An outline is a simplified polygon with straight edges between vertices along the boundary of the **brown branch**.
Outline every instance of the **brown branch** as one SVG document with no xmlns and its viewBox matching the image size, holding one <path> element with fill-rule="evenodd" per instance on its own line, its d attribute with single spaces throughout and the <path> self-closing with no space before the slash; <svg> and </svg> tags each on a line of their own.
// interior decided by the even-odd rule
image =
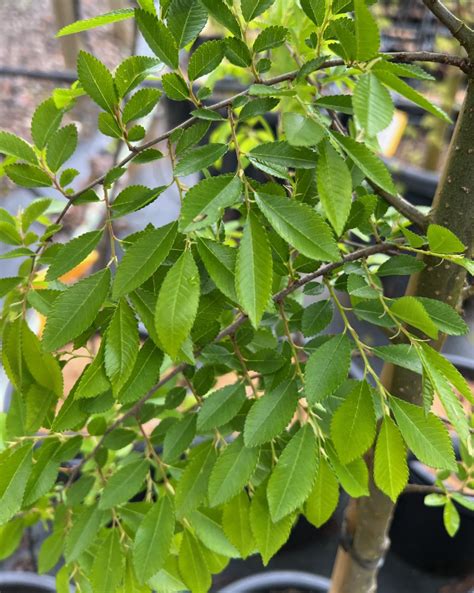
<svg viewBox="0 0 474 593">
<path fill-rule="evenodd" d="M 472 491 L 467 491 L 463 489 L 444 489 L 434 485 L 407 484 L 403 492 L 406 493 L 410 493 L 433 494 L 431 493 L 440 494 L 445 494 L 454 493 L 459 494 L 464 496 L 468 496 L 472 497 L 473 495 Z"/>
<path fill-rule="evenodd" d="M 456 16 L 439 0 L 423 0 L 424 5 L 435 15 L 440 22 L 444 25 L 466 50 L 471 60 L 474 53 L 474 31 L 463 21 Z"/>
<path fill-rule="evenodd" d="M 375 184 L 369 182 L 375 192 L 406 218 L 418 226 L 423 231 L 427 229 L 429 222 L 429 218 L 425 215 L 417 208 L 399 194 L 394 195 L 386 191 Z"/>
</svg>

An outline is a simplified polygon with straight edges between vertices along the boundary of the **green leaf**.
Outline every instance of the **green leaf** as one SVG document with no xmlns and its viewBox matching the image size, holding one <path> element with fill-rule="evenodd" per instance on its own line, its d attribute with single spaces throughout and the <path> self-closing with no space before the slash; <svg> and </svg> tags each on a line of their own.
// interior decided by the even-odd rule
<svg viewBox="0 0 474 593">
<path fill-rule="evenodd" d="M 75 393 L 75 399 L 90 398 L 95 397 L 110 390 L 111 386 L 106 374 L 104 366 L 104 350 L 105 342 L 102 342 L 98 352 L 93 360 L 85 369 L 78 381 Z"/>
<path fill-rule="evenodd" d="M 6 523 L 21 509 L 24 494 L 28 479 L 30 475 L 32 464 L 32 448 L 31 443 L 27 443 L 15 449 L 7 449 L 0 454 L 0 526 Z"/>
<path fill-rule="evenodd" d="M 323 22 L 326 10 L 326 4 L 325 0 L 301 0 L 301 6 L 303 10 L 308 17 L 315 25 L 320 26 Z"/>
<path fill-rule="evenodd" d="M 200 505 L 207 496 L 209 478 L 216 459 L 217 454 L 214 446 L 212 442 L 207 442 L 200 445 L 193 450 L 194 455 L 189 461 L 184 470 L 177 485 L 176 492 L 176 509 L 178 518 L 187 515 Z"/>
<path fill-rule="evenodd" d="M 212 579 L 206 561 L 203 551 L 196 538 L 185 528 L 178 557 L 179 568 L 180 574 L 187 588 L 194 593 L 207 593 L 211 586 Z"/>
<path fill-rule="evenodd" d="M 393 314 L 404 322 L 420 330 L 433 339 L 437 339 L 439 330 L 426 311 L 422 303 L 417 298 L 409 296 L 404 296 L 394 301 L 390 307 L 392 314 Z"/>
<path fill-rule="evenodd" d="M 389 404 L 395 416 L 396 421 L 406 443 L 420 461 L 432 467 L 456 471 L 456 464 L 452 444 L 448 433 L 441 420 L 431 413 L 425 414 L 422 408 L 399 399 L 392 397 Z"/>
<path fill-rule="evenodd" d="M 404 275 L 410 275 L 418 272 L 424 269 L 425 265 L 421 260 L 409 255 L 404 254 L 402 255 L 392 256 L 379 267 L 377 274 L 380 277 Z"/>
<path fill-rule="evenodd" d="M 100 309 L 108 294 L 110 282 L 110 269 L 104 269 L 76 283 L 61 293 L 54 302 L 46 322 L 42 340 L 44 348 L 49 351 L 57 349 L 78 336 L 91 325 Z"/>
<path fill-rule="evenodd" d="M 117 96 L 112 75 L 105 65 L 94 56 L 81 50 L 78 55 L 77 64 L 78 78 L 86 93 L 101 107 L 113 115 L 117 104 Z"/>
<path fill-rule="evenodd" d="M 241 36 L 241 31 L 239 23 L 236 18 L 223 0 L 201 0 L 202 4 L 206 7 L 210 15 L 218 22 L 228 29 L 234 36 L 239 37 Z"/>
<path fill-rule="evenodd" d="M 172 34 L 168 28 L 154 15 L 139 8 L 135 9 L 135 18 L 138 28 L 143 36 L 148 45 L 158 58 L 173 70 L 178 68 L 179 62 L 178 47 Z"/>
<path fill-rule="evenodd" d="M 114 117 L 110 113 L 106 112 L 100 112 L 98 118 L 98 128 L 101 133 L 107 136 L 114 138 L 122 138 L 123 134 L 122 130 Z"/>
<path fill-rule="evenodd" d="M 117 398 L 123 403 L 135 402 L 149 392 L 157 382 L 159 378 L 161 365 L 163 360 L 163 354 L 156 346 L 151 339 L 148 339 L 141 348 L 136 359 L 135 364 L 129 378 L 122 388 Z"/>
<path fill-rule="evenodd" d="M 252 149 L 247 155 L 250 160 L 264 163 L 275 166 L 299 168 L 315 168 L 316 164 L 316 155 L 312 151 L 305 147 L 290 146 L 287 142 L 282 141 L 278 142 L 272 142 L 261 144 Z"/>
<path fill-rule="evenodd" d="M 244 444 L 242 434 L 237 439 L 227 446 L 218 458 L 210 475 L 208 492 L 210 505 L 214 507 L 224 503 L 228 501 L 241 491 L 248 482 L 256 467 L 259 455 L 259 448 L 247 448 Z"/>
<path fill-rule="evenodd" d="M 322 108 L 332 110 L 349 115 L 353 115 L 352 99 L 351 95 L 343 94 L 341 95 L 327 95 L 319 98 L 315 101 L 315 105 Z"/>
<path fill-rule="evenodd" d="M 389 416 L 385 416 L 382 422 L 375 449 L 374 472 L 374 480 L 379 489 L 392 499 L 394 502 L 405 487 L 408 481 L 408 467 L 406 459 L 406 448 L 402 437 L 398 428 Z"/>
<path fill-rule="evenodd" d="M 313 429 L 308 422 L 293 436 L 281 454 L 268 482 L 267 495 L 271 517 L 275 523 L 302 505 L 311 492 L 318 468 L 318 443 Z"/>
<path fill-rule="evenodd" d="M 345 161 L 332 146 L 329 141 L 325 140 L 321 145 L 319 149 L 320 155 L 318 159 L 317 178 L 317 186 L 320 199 L 326 215 L 335 231 L 338 236 L 342 233 L 350 213 L 352 202 L 352 180 L 350 171 Z"/>
<path fill-rule="evenodd" d="M 169 29 L 173 35 L 179 48 L 183 48 L 197 37 L 206 24 L 208 15 L 206 10 L 199 0 L 172 0 L 167 12 L 167 22 Z"/>
<path fill-rule="evenodd" d="M 222 523 L 224 532 L 231 543 L 238 549 L 241 556 L 244 559 L 250 555 L 255 549 L 255 543 L 251 529 L 250 518 L 250 502 L 246 491 L 242 491 L 226 504 L 223 509 Z"/>
<path fill-rule="evenodd" d="M 125 557 L 123 553 L 117 528 L 111 528 L 105 538 L 101 542 L 94 559 L 91 570 L 90 577 L 94 592 L 115 592 L 122 580 L 124 571 L 124 563 Z"/>
<path fill-rule="evenodd" d="M 56 440 L 45 441 L 39 449 L 39 453 L 37 453 L 35 462 L 26 486 L 23 504 L 25 506 L 30 506 L 43 496 L 49 492 L 57 480 L 60 460 L 54 457 L 61 444 Z"/>
<path fill-rule="evenodd" d="M 173 358 L 177 356 L 181 347 L 190 333 L 198 310 L 200 291 L 199 273 L 190 251 L 185 251 L 167 274 L 161 286 L 156 305 L 155 320 L 156 330 L 165 351 Z"/>
<path fill-rule="evenodd" d="M 92 545 L 94 541 L 106 515 L 98 509 L 97 505 L 78 508 L 78 515 L 74 514 L 71 528 L 68 532 L 65 538 L 65 557 L 68 563 L 74 562 L 81 556 L 84 551 Z"/>
<path fill-rule="evenodd" d="M 7 558 L 13 554 L 20 544 L 23 535 L 24 525 L 24 521 L 22 517 L 17 517 L 5 525 L 0 527 L 0 560 Z"/>
<path fill-rule="evenodd" d="M 226 296 L 233 301 L 237 301 L 235 290 L 235 263 L 237 250 L 226 245 L 218 243 L 214 241 L 202 238 L 199 238 L 197 243 L 198 253 L 209 275 L 219 290 Z"/>
<path fill-rule="evenodd" d="M 133 17 L 134 13 L 133 9 L 126 8 L 122 8 L 87 19 L 79 20 L 60 29 L 56 35 L 56 38 L 88 30 L 105 25 L 122 21 Z"/>
<path fill-rule="evenodd" d="M 333 317 L 333 308 L 331 300 L 322 300 L 309 305 L 304 309 L 302 319 L 302 330 L 305 337 L 313 336 L 319 333 L 329 325 Z"/>
<path fill-rule="evenodd" d="M 305 204 L 277 195 L 267 195 L 259 193 L 254 195 L 259 207 L 277 233 L 286 241 L 294 247 L 302 254 L 312 259 L 323 261 L 336 261 L 340 258 L 336 242 L 328 226 L 314 210 Z"/>
<path fill-rule="evenodd" d="M 282 26 L 271 26 L 262 30 L 256 39 L 253 45 L 253 52 L 257 53 L 278 47 L 284 44 L 289 32 L 287 28 Z"/>
<path fill-rule="evenodd" d="M 369 137 L 375 136 L 389 125 L 392 119 L 394 112 L 394 106 L 390 94 L 387 90 L 378 80 L 374 74 L 368 73 L 360 77 L 355 87 L 353 94 L 353 102 L 355 117 L 360 127 L 364 129 Z"/>
<path fill-rule="evenodd" d="M 147 513 L 140 524 L 135 537 L 133 547 L 133 561 L 136 575 L 140 583 L 144 583 L 157 573 L 164 565 L 169 553 L 175 526 L 174 510 L 170 498 L 166 496 L 162 496 L 151 508 Z"/>
<path fill-rule="evenodd" d="M 367 178 L 386 191 L 392 194 L 396 194 L 396 189 L 394 185 L 390 174 L 384 163 L 368 148 L 364 144 L 357 142 L 353 139 L 337 133 L 333 133 L 338 142 L 357 167 L 362 171 Z"/>
<path fill-rule="evenodd" d="M 166 186 L 161 186 L 151 189 L 147 187 L 139 185 L 132 185 L 122 190 L 113 202 L 111 207 L 114 219 L 141 209 L 150 204 L 166 189 Z"/>
<path fill-rule="evenodd" d="M 122 260 L 118 266 L 116 275 L 113 283 L 112 296 L 116 299 L 136 289 L 152 276 L 168 255 L 174 243 L 177 233 L 177 224 L 173 222 L 157 229 L 153 228 L 147 228 L 140 236 L 127 250 Z"/>
<path fill-rule="evenodd" d="M 248 22 L 254 19 L 260 15 L 268 9 L 276 0 L 241 0 L 241 8 L 244 19 Z"/>
<path fill-rule="evenodd" d="M 145 88 L 137 91 L 129 100 L 123 109 L 122 118 L 123 123 L 126 124 L 133 120 L 144 117 L 152 111 L 158 102 L 161 96 L 161 92 L 157 89 Z"/>
<path fill-rule="evenodd" d="M 219 517 L 220 513 L 218 512 L 211 514 L 210 511 L 203 512 L 199 511 L 193 511 L 189 518 L 190 523 L 194 530 L 197 536 L 204 544 L 208 549 L 217 554 L 232 558 L 239 558 L 240 554 L 236 547 L 229 541 L 220 523 Z"/>
<path fill-rule="evenodd" d="M 450 335 L 464 335 L 468 333 L 469 329 L 465 322 L 456 311 L 448 304 L 438 300 L 424 297 L 417 297 L 417 300 L 420 301 L 431 319 L 441 332 Z"/>
<path fill-rule="evenodd" d="M 205 400 L 198 414 L 197 427 L 199 431 L 207 431 L 225 424 L 234 418 L 238 413 L 246 400 L 245 388 L 241 382 L 229 385 L 211 393 Z"/>
<path fill-rule="evenodd" d="M 414 348 L 409 344 L 393 344 L 386 346 L 374 347 L 371 352 L 385 361 L 420 374 L 422 373 L 422 367 L 415 348 Z"/>
<path fill-rule="evenodd" d="M 46 279 L 50 281 L 57 279 L 71 270 L 81 263 L 97 246 L 104 233 L 100 230 L 98 231 L 91 231 L 83 234 L 62 245 L 59 252 L 48 269 Z"/>
<path fill-rule="evenodd" d="M 246 103 L 242 109 L 239 114 L 239 121 L 244 121 L 256 117 L 260 115 L 264 115 L 276 107 L 279 103 L 279 99 L 268 97 L 252 100 Z"/>
<path fill-rule="evenodd" d="M 369 10 L 364 0 L 354 0 L 355 20 L 356 54 L 357 61 L 367 61 L 377 56 L 380 44 L 380 35 L 376 21 Z"/>
<path fill-rule="evenodd" d="M 163 460 L 167 463 L 171 463 L 177 460 L 182 453 L 189 447 L 195 435 L 196 429 L 196 414 L 188 414 L 180 420 L 174 423 L 167 431 L 164 439 L 163 448 Z"/>
<path fill-rule="evenodd" d="M 315 146 L 323 139 L 326 134 L 325 128 L 318 122 L 311 118 L 299 113 L 289 112 L 283 113 L 283 127 L 287 141 L 291 146 Z"/>
<path fill-rule="evenodd" d="M 121 299 L 118 304 L 107 330 L 105 337 L 105 346 L 104 359 L 106 372 L 112 384 L 114 392 L 117 393 L 126 382 L 131 373 L 138 354 L 139 344 L 138 324 L 132 309 L 125 299 Z"/>
<path fill-rule="evenodd" d="M 378 79 L 387 86 L 393 90 L 432 114 L 437 117 L 451 124 L 451 120 L 447 114 L 441 109 L 435 105 L 412 87 L 390 72 L 383 69 L 375 69 L 374 72 Z"/>
<path fill-rule="evenodd" d="M 0 278 L 0 297 L 3 297 L 10 292 L 16 288 L 24 279 L 23 277 L 19 276 L 10 277 Z"/>
<path fill-rule="evenodd" d="M 430 351 L 421 347 L 417 349 L 425 371 L 431 385 L 438 395 L 449 420 L 454 427 L 460 439 L 464 442 L 469 442 L 470 436 L 469 420 L 461 402 L 456 394 L 451 387 L 448 380 L 440 369 L 433 362 L 433 357 L 430 357 Z"/>
<path fill-rule="evenodd" d="M 331 423 L 331 436 L 339 458 L 344 465 L 349 463 L 367 451 L 374 441 L 376 429 L 376 420 L 373 401 L 369 385 L 366 381 L 360 381 L 346 397 L 334 414 Z"/>
<path fill-rule="evenodd" d="M 262 444 L 268 442 L 280 434 L 289 424 L 295 412 L 298 400 L 298 396 L 297 387 L 294 381 L 284 381 L 274 389 L 266 393 L 253 404 L 245 419 L 244 438 L 245 444 L 250 447 Z"/>
<path fill-rule="evenodd" d="M 21 335 L 23 355 L 28 369 L 35 381 L 48 390 L 52 391 L 57 397 L 63 396 L 63 378 L 60 365 L 56 359 L 50 354 L 43 351 L 39 339 L 31 330 L 25 322 L 23 321 Z"/>
<path fill-rule="evenodd" d="M 250 51 L 247 45 L 240 39 L 236 37 L 225 38 L 225 57 L 234 65 L 245 69 L 251 65 L 252 59 Z"/>
<path fill-rule="evenodd" d="M 50 178 L 41 168 L 32 165 L 19 163 L 21 164 L 12 164 L 5 167 L 5 171 L 8 177 L 16 184 L 20 186 L 30 188 L 49 187 L 53 184 Z"/>
<path fill-rule="evenodd" d="M 462 396 L 472 403 L 474 403 L 474 397 L 468 384 L 464 377 L 451 362 L 427 344 L 420 344 L 420 347 L 423 351 L 424 357 L 427 361 L 438 369 L 455 388 L 459 391 Z"/>
<path fill-rule="evenodd" d="M 443 521 L 447 532 L 450 537 L 454 537 L 458 531 L 460 526 L 460 516 L 455 504 L 450 500 L 448 498 L 444 507 L 443 516 Z"/>
<path fill-rule="evenodd" d="M 369 496 L 369 475 L 367 467 L 363 459 L 359 458 L 346 465 L 341 464 L 336 455 L 329 451 L 330 460 L 340 483 L 349 496 L 356 498 L 364 496 Z"/>
<path fill-rule="evenodd" d="M 57 172 L 60 167 L 73 155 L 77 147 L 78 135 L 76 126 L 74 124 L 70 124 L 61 128 L 52 135 L 48 143 L 46 151 L 46 161 L 48 166 L 53 172 Z"/>
<path fill-rule="evenodd" d="M 39 199 L 35 200 L 28 205 L 23 212 L 21 218 L 21 228 L 25 233 L 33 223 L 37 221 L 44 224 L 44 219 L 43 215 L 48 209 L 51 205 L 52 201 L 51 199 Z"/>
<path fill-rule="evenodd" d="M 190 96 L 189 89 L 186 82 L 179 74 L 175 73 L 167 73 L 162 76 L 162 82 L 164 91 L 169 98 L 176 101 L 180 101 L 187 100 Z"/>
<path fill-rule="evenodd" d="M 127 502 L 136 494 L 141 490 L 144 481 L 149 471 L 149 462 L 145 459 L 137 459 L 122 466 L 110 477 L 105 485 L 100 498 L 99 507 L 103 511 Z"/>
<path fill-rule="evenodd" d="M 32 147 L 24 140 L 12 133 L 0 130 L 0 154 L 3 154 L 7 156 L 11 156 L 28 162 L 36 165 L 38 161 L 35 153 Z"/>
<path fill-rule="evenodd" d="M 263 484 L 257 490 L 252 499 L 250 509 L 250 519 L 252 531 L 256 542 L 258 551 L 261 555 L 263 563 L 266 566 L 271 558 L 283 545 L 288 540 L 293 522 L 293 517 L 288 515 L 277 522 L 273 522 L 270 513 L 265 484 Z"/>
<path fill-rule="evenodd" d="M 209 143 L 209 144 L 195 148 L 184 155 L 175 167 L 175 176 L 182 176 L 189 175 L 211 166 L 214 162 L 222 157 L 228 150 L 228 145 L 217 143 Z"/>
<path fill-rule="evenodd" d="M 31 123 L 31 133 L 34 143 L 39 149 L 43 149 L 48 143 L 49 139 L 59 127 L 63 116 L 64 111 L 57 107 L 53 98 L 50 98 L 39 104 L 34 113 Z M 36 164 L 36 156 L 34 162 Z"/>
<path fill-rule="evenodd" d="M 202 43 L 190 58 L 188 68 L 188 76 L 191 81 L 193 81 L 208 73 L 212 72 L 220 63 L 224 57 L 225 45 L 224 40 L 213 40 Z"/>
<path fill-rule="evenodd" d="M 242 191 L 242 183 L 239 177 L 230 174 L 204 179 L 195 185 L 186 193 L 181 210 L 180 219 L 180 230 L 184 233 L 204 228 L 218 221 L 222 215 L 225 208 L 232 206 L 240 199 Z"/>
<path fill-rule="evenodd" d="M 124 60 L 117 68 L 114 78 L 116 88 L 120 97 L 123 97 L 127 94 L 142 82 L 152 73 L 161 67 L 160 61 L 154 57 L 146 56 L 132 56 Z"/>
<path fill-rule="evenodd" d="M 253 326 L 257 328 L 269 303 L 272 290 L 272 263 L 271 249 L 265 231 L 254 214 L 250 213 L 248 217 L 238 251 L 235 273 L 235 286 L 238 299 L 244 310 L 248 314 Z"/>
<path fill-rule="evenodd" d="M 21 245 L 23 241 L 21 236 L 17 228 L 8 222 L 0 221 L 0 241 L 6 244 L 11 245 Z"/>
<path fill-rule="evenodd" d="M 428 242 L 430 250 L 436 253 L 446 254 L 461 253 L 465 251 L 466 247 L 456 236 L 452 231 L 442 226 L 434 224 L 430 224 L 428 227 L 427 234 Z"/>
<path fill-rule="evenodd" d="M 333 471 L 324 457 L 320 457 L 319 465 L 314 484 L 310 494 L 306 501 L 304 514 L 309 522 L 318 528 L 328 521 L 336 509 L 339 499 L 339 484 Z"/>
<path fill-rule="evenodd" d="M 349 339 L 343 333 L 332 337 L 314 351 L 311 355 L 307 362 L 305 372 L 305 393 L 308 400 L 311 404 L 321 401 L 333 393 L 346 379 L 350 366 L 352 345 Z"/>
<path fill-rule="evenodd" d="M 220 122 L 225 121 L 225 118 L 216 111 L 206 108 L 197 108 L 190 112 L 192 116 L 203 120 L 210 121 L 218 121 Z"/>
</svg>

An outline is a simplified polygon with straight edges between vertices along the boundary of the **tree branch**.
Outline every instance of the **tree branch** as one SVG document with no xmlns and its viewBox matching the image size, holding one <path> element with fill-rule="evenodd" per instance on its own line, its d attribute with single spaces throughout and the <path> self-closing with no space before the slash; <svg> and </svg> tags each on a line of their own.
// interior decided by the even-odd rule
<svg viewBox="0 0 474 593">
<path fill-rule="evenodd" d="M 451 33 L 467 51 L 468 55 L 471 59 L 474 54 L 474 31 L 463 21 L 457 17 L 439 0 L 423 0 L 423 3 Z"/>
<path fill-rule="evenodd" d="M 375 192 L 393 207 L 406 218 L 418 226 L 423 231 L 427 229 L 429 222 L 429 218 L 399 194 L 393 195 L 374 184 L 369 182 Z"/>
<path fill-rule="evenodd" d="M 406 493 L 412 493 L 433 494 L 431 493 L 440 494 L 444 494 L 452 492 L 465 496 L 473 497 L 472 491 L 467 491 L 463 489 L 455 490 L 457 489 L 444 489 L 434 485 L 411 484 L 407 484 L 403 492 Z"/>
<path fill-rule="evenodd" d="M 432 52 L 389 52 L 381 55 L 396 62 L 399 61 L 403 63 L 420 61 L 427 62 L 449 64 L 467 70 L 471 67 L 470 62 L 464 59 L 454 56 Z M 161 142 L 168 139 L 174 132 L 188 128 L 199 118 L 191 117 L 168 131 L 138 147 L 121 161 L 117 166 L 122 167 L 127 164 L 138 154 L 147 149 L 152 147 Z M 76 199 L 87 191 L 102 183 L 107 175 L 104 173 L 80 190 L 71 195 L 68 202 L 59 216 L 57 222 L 61 221 Z M 209 106 L 208 109 L 214 111 L 225 108 L 233 103 L 236 99 L 248 95 L 250 91 L 250 86 L 248 88 L 228 98 Z M 260 83 L 269 86 L 284 82 L 294 80 L 300 71 L 296 70 L 262 81 Z M 345 61 L 341 59 L 333 59 L 323 62 L 318 68 L 318 70 L 345 65 Z"/>
</svg>

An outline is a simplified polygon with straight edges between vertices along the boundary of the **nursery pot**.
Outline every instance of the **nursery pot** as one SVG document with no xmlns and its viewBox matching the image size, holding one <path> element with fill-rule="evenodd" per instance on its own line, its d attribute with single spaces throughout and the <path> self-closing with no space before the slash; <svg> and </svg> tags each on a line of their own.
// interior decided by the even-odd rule
<svg viewBox="0 0 474 593">
<path fill-rule="evenodd" d="M 243 578 L 236 581 L 219 590 L 219 593 L 262 593 L 288 590 L 321 593 L 328 593 L 331 582 L 326 578 L 306 572 L 286 570 L 284 571 L 271 571 L 260 573 Z"/>
<path fill-rule="evenodd" d="M 36 574 L 28 572 L 19 572 L 13 571 L 11 572 L 0 572 L 0 589 L 1 593 L 56 593 L 56 587 L 54 577 L 46 576 L 40 576 Z"/>
</svg>

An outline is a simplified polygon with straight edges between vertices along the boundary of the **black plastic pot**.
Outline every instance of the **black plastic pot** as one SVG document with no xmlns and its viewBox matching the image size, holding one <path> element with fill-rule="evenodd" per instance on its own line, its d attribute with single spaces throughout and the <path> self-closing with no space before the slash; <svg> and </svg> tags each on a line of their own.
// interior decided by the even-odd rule
<svg viewBox="0 0 474 593">
<path fill-rule="evenodd" d="M 391 550 L 405 561 L 412 566 L 432 574 L 458 577 L 472 573 L 474 569 L 474 512 L 455 504 L 461 516 L 461 524 L 458 532 L 453 539 L 446 532 L 443 522 L 443 507 L 427 507 L 424 503 L 425 494 L 419 493 L 407 493 L 400 496 L 395 512 L 390 532 Z M 410 482 L 416 484 L 430 485 L 434 482 L 432 476 L 417 460 L 411 460 L 410 465 Z"/>
<path fill-rule="evenodd" d="M 36 574 L 27 572 L 0 572 L 0 589 L 1 593 L 55 593 L 56 591 L 55 578 L 48 576 L 40 576 Z"/>
<path fill-rule="evenodd" d="M 305 591 L 319 593 L 325 593 L 329 591 L 330 581 L 326 578 L 306 572 L 294 571 L 272 571 L 260 573 L 243 578 L 236 581 L 219 590 L 219 593 L 261 593 L 286 590 L 297 591 Z"/>
</svg>

